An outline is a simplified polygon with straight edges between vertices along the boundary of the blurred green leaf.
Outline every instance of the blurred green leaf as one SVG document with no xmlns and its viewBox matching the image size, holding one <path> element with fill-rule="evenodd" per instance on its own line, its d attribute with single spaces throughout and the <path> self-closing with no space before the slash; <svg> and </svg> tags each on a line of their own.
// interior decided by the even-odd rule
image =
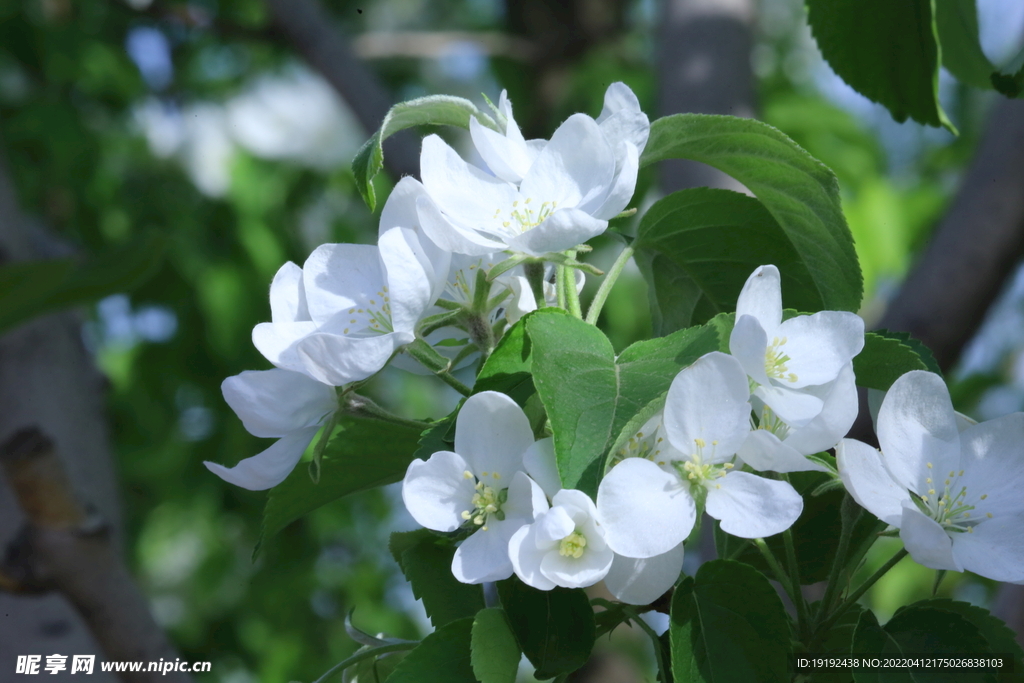
<svg viewBox="0 0 1024 683">
<path fill-rule="evenodd" d="M 358 151 L 352 163 L 357 188 L 371 210 L 375 210 L 376 198 L 372 180 L 383 167 L 383 140 L 402 130 L 421 125 L 450 125 L 468 129 L 470 118 L 474 117 L 483 125 L 498 131 L 493 119 L 464 98 L 442 95 L 432 95 L 396 104 L 388 111 L 379 130 Z"/>
<path fill-rule="evenodd" d="M 471 664 L 471 633 L 473 625 L 473 618 L 465 618 L 447 624 L 424 638 L 420 645 L 410 651 L 389 676 L 386 683 L 477 683 Z"/>
<path fill-rule="evenodd" d="M 515 683 L 522 654 L 504 610 L 500 608 L 489 608 L 481 610 L 476 614 L 472 629 L 472 652 L 471 656 L 472 668 L 480 683 Z"/>
<path fill-rule="evenodd" d="M 455 548 L 450 541 L 440 538 L 426 529 L 416 531 L 392 533 L 389 548 L 411 586 L 415 597 L 422 600 L 427 614 L 436 629 L 458 619 L 471 617 L 485 607 L 482 586 L 462 583 L 455 578 L 451 569 Z"/>
<path fill-rule="evenodd" d="M 656 335 L 663 334 L 704 322 L 719 313 L 734 310 L 739 293 L 750 274 L 760 265 L 774 264 L 782 273 L 784 305 L 800 310 L 817 311 L 824 307 L 820 293 L 799 254 L 787 235 L 760 201 L 743 194 L 722 189 L 697 188 L 678 191 L 656 202 L 641 219 L 634 247 L 639 252 L 647 252 L 636 259 L 647 281 Z"/>
<path fill-rule="evenodd" d="M 938 101 L 938 87 L 940 51 L 933 4 L 934 0 L 808 0 L 808 20 L 822 55 L 837 74 L 851 87 L 869 99 L 886 107 L 897 122 L 905 121 L 908 117 L 927 125 L 944 127 L 957 133 Z"/>
<path fill-rule="evenodd" d="M 677 587 L 672 600 L 670 632 L 673 677 L 676 683 L 718 683 L 724 681 L 748 681 L 762 683 L 788 681 L 789 654 L 793 653 L 789 618 L 779 597 L 767 578 L 749 565 L 730 560 L 713 560 L 702 565 L 694 578 L 687 577 Z"/>
<path fill-rule="evenodd" d="M 1000 683 L 1018 683 L 1024 680 L 1024 650 L 1017 641 L 1015 633 L 1001 620 L 984 608 L 964 602 L 943 598 L 934 598 L 917 604 L 954 613 L 962 617 L 974 625 L 985 639 L 993 654 L 1013 657 L 1013 667 L 1005 667 L 998 673 L 996 680 Z M 893 617 L 900 615 L 898 610 Z"/>
<path fill-rule="evenodd" d="M 886 391 L 901 375 L 913 370 L 925 370 L 941 375 L 941 371 L 931 352 L 923 343 L 906 333 L 879 330 L 865 333 L 865 347 L 853 360 L 856 379 L 858 386 Z"/>
<path fill-rule="evenodd" d="M 689 159 L 710 165 L 728 174 L 747 187 L 774 217 L 805 265 L 824 307 L 831 310 L 857 311 L 861 303 L 863 282 L 851 234 L 843 215 L 836 176 L 831 171 L 779 131 L 759 121 L 726 116 L 679 114 L 658 119 L 652 123 L 649 140 L 641 158 L 642 167 L 669 158 Z"/>
<path fill-rule="evenodd" d="M 163 234 L 152 231 L 141 235 L 127 244 L 111 248 L 90 257 L 16 263 L 0 267 L 0 331 L 13 327 L 37 316 L 65 308 L 94 301 L 112 294 L 132 291 L 153 276 L 162 262 L 166 244 Z"/>
</svg>

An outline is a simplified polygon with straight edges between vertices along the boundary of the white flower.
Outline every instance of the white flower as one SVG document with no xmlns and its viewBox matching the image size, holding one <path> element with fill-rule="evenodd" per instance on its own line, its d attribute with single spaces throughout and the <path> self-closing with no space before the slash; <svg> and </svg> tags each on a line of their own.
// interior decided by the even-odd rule
<svg viewBox="0 0 1024 683">
<path fill-rule="evenodd" d="M 807 316 L 797 316 L 783 322 L 780 276 L 776 266 L 766 265 L 755 270 L 745 283 L 737 302 L 736 323 L 730 338 L 730 350 L 757 386 L 753 394 L 767 404 L 778 417 L 793 427 L 804 426 L 823 410 L 824 399 L 808 388 L 832 382 L 862 349 L 864 342 L 864 327 L 862 319 L 854 313 L 835 311 L 823 311 Z"/>
<path fill-rule="evenodd" d="M 695 524 L 698 500 L 705 501 L 708 514 L 719 520 L 725 532 L 748 539 L 773 535 L 790 527 L 802 510 L 803 500 L 788 483 L 733 470 L 732 460 L 749 433 L 750 408 L 747 376 L 735 358 L 715 351 L 704 356 L 678 374 L 669 389 L 664 410 L 664 431 L 668 443 L 642 457 L 629 457 L 613 467 L 599 485 L 597 505 L 608 544 L 616 553 L 633 558 L 651 558 L 668 552 L 685 540 Z"/>
<path fill-rule="evenodd" d="M 311 318 L 307 304 L 303 279 L 303 269 L 291 262 L 286 262 L 276 273 L 270 288 L 270 301 L 272 322 L 257 324 L 253 331 L 252 338 L 254 346 L 272 363 L 278 368 L 306 373 L 306 369 L 295 348 L 298 342 L 316 330 L 317 325 Z"/>
<path fill-rule="evenodd" d="M 757 427 L 753 429 L 738 452 L 740 459 L 756 470 L 780 472 L 784 473 L 809 470 L 828 471 L 825 467 L 804 457 L 831 449 L 848 433 L 857 417 L 859 406 L 852 364 L 846 364 L 835 381 L 823 385 L 805 388 L 806 393 L 822 399 L 823 409 L 809 422 L 801 426 L 790 426 L 773 412 L 771 408 L 754 396 L 752 402 L 759 419 Z"/>
<path fill-rule="evenodd" d="M 877 421 L 881 452 L 854 439 L 844 439 L 836 449 L 840 473 L 848 491 L 861 506 L 900 531 L 900 536 L 914 560 L 929 568 L 972 572 L 999 581 L 1024 581 L 1024 495 L 1024 458 L 1020 449 L 1024 439 L 1024 413 L 1017 413 L 960 429 L 946 386 L 936 374 L 914 370 L 897 379 L 882 402 Z"/>
<path fill-rule="evenodd" d="M 626 603 L 638 605 L 647 605 L 662 595 L 674 585 L 682 570 L 684 555 L 683 543 L 681 543 L 665 553 L 648 558 L 632 558 L 616 554 L 610 569 L 604 580 L 606 588 L 619 600 Z"/>
<path fill-rule="evenodd" d="M 367 378 L 380 370 L 400 347 L 414 341 L 416 324 L 438 297 L 448 270 L 449 255 L 408 227 L 394 227 L 381 234 L 377 247 L 357 244 L 329 244 L 318 247 L 310 256 L 303 267 L 305 290 L 309 313 L 318 329 L 295 343 L 295 352 L 309 375 L 325 383 L 337 386 Z"/>
<path fill-rule="evenodd" d="M 575 490 L 562 490 L 554 495 L 551 508 L 538 513 L 534 522 L 519 529 L 509 540 L 508 552 L 516 575 L 530 586 L 542 590 L 550 590 L 557 586 L 572 588 L 591 586 L 604 578 L 612 566 L 614 554 L 605 542 L 595 505 L 585 493 Z"/>
<path fill-rule="evenodd" d="M 615 84 L 606 94 L 605 109 L 599 122 L 583 114 L 574 114 L 557 129 L 548 143 L 524 141 L 511 115 L 511 106 L 503 99 L 507 121 L 505 136 L 471 123 L 471 131 L 481 155 L 495 176 L 467 163 L 436 134 L 424 139 L 421 156 L 423 183 L 436 208 L 425 202 L 418 204 L 423 230 L 439 245 L 454 252 L 474 255 L 509 250 L 535 257 L 572 248 L 605 231 L 608 220 L 626 208 L 635 188 L 639 154 L 646 141 L 646 121 L 633 94 L 623 84 Z"/>
<path fill-rule="evenodd" d="M 299 373 L 277 369 L 264 371 L 247 371 L 224 380 L 221 387 L 225 400 L 242 421 L 246 430 L 254 436 L 279 439 L 272 446 L 257 455 L 244 459 L 230 469 L 210 461 L 204 463 L 207 468 L 225 481 L 250 490 L 263 490 L 272 488 L 286 479 L 320 428 L 339 408 L 335 389 Z"/>
<path fill-rule="evenodd" d="M 533 434 L 525 414 L 511 398 L 496 392 L 482 392 L 467 399 L 456 419 L 455 452 L 445 451 L 436 452 L 426 461 L 416 459 L 410 464 L 404 479 L 402 493 L 406 507 L 417 522 L 428 529 L 449 533 L 463 527 L 473 532 L 456 551 L 452 566 L 455 577 L 463 583 L 479 583 L 507 578 L 514 572 L 508 553 L 508 541 L 520 527 L 533 521 L 534 515 L 548 507 L 543 492 L 523 471 L 523 456 L 533 443 Z"/>
</svg>

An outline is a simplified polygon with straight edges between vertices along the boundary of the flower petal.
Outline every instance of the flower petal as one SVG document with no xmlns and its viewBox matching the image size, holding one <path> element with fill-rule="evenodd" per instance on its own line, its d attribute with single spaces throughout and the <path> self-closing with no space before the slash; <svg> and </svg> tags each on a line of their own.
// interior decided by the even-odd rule
<svg viewBox="0 0 1024 683">
<path fill-rule="evenodd" d="M 1024 514 L 1007 515 L 986 519 L 972 529 L 972 533 L 958 533 L 951 536 L 953 555 L 966 570 L 997 581 L 1018 582 L 1024 580 L 1024 536 L 1021 532 L 1024 527 Z"/>
<path fill-rule="evenodd" d="M 421 151 L 421 174 L 423 184 L 431 198 L 448 218 L 467 227 L 486 227 L 489 222 L 500 224 L 494 217 L 496 209 L 508 207 L 519 197 L 514 185 L 490 175 L 478 168 L 467 163 L 446 143 L 436 135 L 429 135 L 423 141 Z"/>
<path fill-rule="evenodd" d="M 271 446 L 257 455 L 242 460 L 231 468 L 207 461 L 203 464 L 212 472 L 225 481 L 245 489 L 257 491 L 270 489 L 284 481 L 293 470 L 320 427 L 313 426 L 291 432 L 278 440 Z"/>
<path fill-rule="evenodd" d="M 773 265 L 764 265 L 759 267 L 749 276 L 742 289 L 737 301 L 736 316 L 737 322 L 743 315 L 750 315 L 757 319 L 768 337 L 772 337 L 782 320 L 781 278 L 778 269 Z"/>
<path fill-rule="evenodd" d="M 854 439 L 842 439 L 836 447 L 837 464 L 844 486 L 857 503 L 883 521 L 894 526 L 899 526 L 904 503 L 910 503 L 911 499 L 906 489 L 899 484 L 890 474 L 882 455 L 879 451 L 866 444 Z"/>
<path fill-rule="evenodd" d="M 528 419 L 519 406 L 509 397 L 498 392 L 486 391 L 468 397 L 456 419 L 455 450 L 466 459 L 471 471 L 479 477 L 498 475 L 507 482 L 511 481 L 513 474 L 523 469 L 523 455 L 533 443 L 533 433 Z"/>
<path fill-rule="evenodd" d="M 297 344 L 296 350 L 307 374 L 323 383 L 338 386 L 368 378 L 383 368 L 397 347 L 414 340 L 412 336 L 393 333 L 361 338 L 335 334 L 326 328 L 321 332 L 311 334 Z"/>
<path fill-rule="evenodd" d="M 525 471 L 541 488 L 548 497 L 554 497 L 562 488 L 554 450 L 553 438 L 549 437 L 535 442 L 528 448 L 523 457 Z"/>
<path fill-rule="evenodd" d="M 325 416 L 337 410 L 338 406 L 335 389 L 300 373 L 277 369 L 262 371 L 248 371 L 226 378 L 220 386 L 226 402 L 238 416 L 249 433 L 259 437 L 282 437 L 296 430 L 319 425 Z"/>
<path fill-rule="evenodd" d="M 795 381 L 781 380 L 787 386 L 795 389 L 830 382 L 836 378 L 841 370 L 862 350 L 864 343 L 864 320 L 854 313 L 835 311 L 822 311 L 809 316 L 797 316 L 781 323 L 774 334 L 786 341 L 778 349 L 790 357 L 786 364 L 790 378 L 796 376 Z"/>
<path fill-rule="evenodd" d="M 535 529 L 535 541 L 539 547 L 552 547 L 574 531 L 577 526 L 567 511 L 562 507 L 557 505 L 536 519 L 533 525 Z"/>
<path fill-rule="evenodd" d="M 252 333 L 252 341 L 257 350 L 270 362 L 279 368 L 305 374 L 305 366 L 297 354 L 296 347 L 298 342 L 317 330 L 316 323 L 309 322 L 290 322 L 260 323 L 255 326 Z"/>
<path fill-rule="evenodd" d="M 628 86 L 621 82 L 611 83 L 606 90 L 602 111 L 596 120 L 601 129 L 612 144 L 618 141 L 626 141 L 634 145 L 639 151 L 643 150 L 648 139 L 650 126 L 648 117 L 641 110 L 639 100 Z"/>
<path fill-rule="evenodd" d="M 754 395 L 770 407 L 776 415 L 789 425 L 799 428 L 807 425 L 820 414 L 824 406 L 824 401 L 811 393 L 767 384 L 759 386 L 754 390 Z"/>
<path fill-rule="evenodd" d="M 513 567 L 509 554 L 510 540 L 524 524 L 520 523 L 513 524 L 507 520 L 488 522 L 487 529 L 480 528 L 462 543 L 454 555 L 452 566 L 453 573 L 460 582 L 473 584 L 506 579 L 513 575 Z"/>
<path fill-rule="evenodd" d="M 925 480 L 937 473 L 941 476 L 960 469 L 960 439 L 955 415 L 947 387 L 938 375 L 923 371 L 911 371 L 898 378 L 888 391 L 878 415 L 878 436 L 888 469 L 899 484 L 918 494 L 926 492 L 930 487 Z"/>
<path fill-rule="evenodd" d="M 625 209 L 634 195 L 639 168 L 639 151 L 634 145 L 628 142 L 620 142 L 617 154 L 619 161 L 619 167 L 606 197 L 599 207 L 592 212 L 593 216 L 600 219 L 609 220 L 615 217 Z"/>
<path fill-rule="evenodd" d="M 767 336 L 760 322 L 754 317 L 750 315 L 738 316 L 730 336 L 730 352 L 740 363 L 748 375 L 757 383 L 761 385 L 769 385 L 769 380 L 765 369 L 767 346 Z"/>
<path fill-rule="evenodd" d="M 557 210 L 537 226 L 507 240 L 508 247 L 515 251 L 535 256 L 542 256 L 547 253 L 563 251 L 585 242 L 593 237 L 602 233 L 607 229 L 607 221 L 598 219 L 581 210 L 570 208 Z"/>
<path fill-rule="evenodd" d="M 486 237 L 472 229 L 448 220 L 428 197 L 422 197 L 417 200 L 418 221 L 424 233 L 442 249 L 454 253 L 475 256 L 480 256 L 504 249 L 505 243 Z"/>
<path fill-rule="evenodd" d="M 549 506 L 546 498 L 540 487 L 522 471 L 515 473 L 508 488 L 507 501 L 501 508 L 505 514 L 505 521 L 509 523 L 526 524 L 531 523 L 541 514 L 549 510 Z"/>
<path fill-rule="evenodd" d="M 509 542 L 508 552 L 515 573 L 524 583 L 540 590 L 550 590 L 556 587 L 556 584 L 545 576 L 540 569 L 543 557 L 551 549 L 546 547 L 542 549 L 537 543 L 535 525 L 528 525 L 520 528 L 512 537 Z"/>
<path fill-rule="evenodd" d="M 667 552 L 651 558 L 637 559 L 616 555 L 611 568 L 604 580 L 607 588 L 617 599 L 628 604 L 643 605 L 649 604 L 669 590 L 678 578 L 682 569 L 684 552 L 682 543 Z"/>
<path fill-rule="evenodd" d="M 749 386 L 746 375 L 739 362 L 733 357 L 717 351 L 705 355 L 677 374 L 669 389 L 664 410 L 664 425 L 671 444 L 684 454 L 694 454 L 696 440 L 704 440 L 706 451 L 705 460 L 719 462 L 727 460 L 737 452 L 748 434 L 751 408 L 749 401 Z"/>
<path fill-rule="evenodd" d="M 695 504 L 687 486 L 674 474 L 667 472 L 648 460 L 637 458 L 629 458 L 614 467 L 600 482 L 597 499 L 599 521 L 605 530 L 605 539 L 611 549 L 617 553 L 631 557 L 652 557 L 667 552 L 683 541 L 690 534 L 696 519 Z"/>
<path fill-rule="evenodd" d="M 288 323 L 310 320 L 303 283 L 303 271 L 299 266 L 289 261 L 280 267 L 272 282 L 270 290 L 270 300 L 272 319 L 273 323 Z"/>
<path fill-rule="evenodd" d="M 991 512 L 997 516 L 1024 514 L 1024 497 L 1020 494 L 1024 485 L 1024 459 L 1021 455 L 1021 445 L 1024 441 L 1024 413 L 1014 413 L 969 427 L 960 434 L 962 451 L 960 467 L 964 469 L 964 476 L 960 477 L 958 485 L 968 487 L 968 500 L 978 507 L 978 513 Z M 987 495 L 984 501 L 979 500 L 980 495 Z"/>
<path fill-rule="evenodd" d="M 426 528 L 444 532 L 454 531 L 464 523 L 461 512 L 474 509 L 472 501 L 475 490 L 475 479 L 464 476 L 468 468 L 464 458 L 450 451 L 435 452 L 427 461 L 416 459 L 411 462 L 403 480 L 402 497 L 408 511 L 419 524 Z"/>
<path fill-rule="evenodd" d="M 557 585 L 568 588 L 575 588 L 591 586 L 605 578 L 612 564 L 615 554 L 608 548 L 600 549 L 591 549 L 588 544 L 580 558 L 561 555 L 558 550 L 553 550 L 546 553 L 541 562 L 541 573 Z"/>
<path fill-rule="evenodd" d="M 482 125 L 475 117 L 470 117 L 469 128 L 472 140 L 477 151 L 490 170 L 499 178 L 508 182 L 518 184 L 527 173 L 536 155 L 531 153 L 517 125 L 512 120 L 507 127 L 507 133 L 503 135 Z"/>
<path fill-rule="evenodd" d="M 706 504 L 706 513 L 719 520 L 723 531 L 742 538 L 757 538 L 770 536 L 789 529 L 803 510 L 803 499 L 788 482 L 768 479 L 744 472 L 733 471 L 709 483 Z"/>
<path fill-rule="evenodd" d="M 813 388 L 806 391 L 823 399 L 822 410 L 805 426 L 792 429 L 785 439 L 785 444 L 805 456 L 833 448 L 849 431 L 855 421 L 859 411 L 859 403 L 852 363 L 848 363 L 840 372 L 836 380 L 830 384 L 820 388 Z"/>
<path fill-rule="evenodd" d="M 375 297 L 385 283 L 385 274 L 377 246 L 354 244 L 324 244 L 317 248 L 307 259 L 303 267 L 304 283 L 310 316 L 319 325 L 323 325 L 339 312 L 349 309 Z"/>
<path fill-rule="evenodd" d="M 417 202 L 421 197 L 430 200 L 421 182 L 410 176 L 405 176 L 399 180 L 389 195 L 381 211 L 378 236 L 382 235 L 393 227 L 405 227 L 410 228 L 419 225 L 417 206 Z"/>
<path fill-rule="evenodd" d="M 420 239 L 415 230 L 408 228 L 392 228 L 379 237 L 380 258 L 385 267 L 388 289 L 384 294 L 390 301 L 392 329 L 397 332 L 412 332 L 419 320 L 442 292 L 449 271 L 450 253 L 441 249 L 428 239 Z"/>
<path fill-rule="evenodd" d="M 953 543 L 948 533 L 935 521 L 918 510 L 912 502 L 903 502 L 903 510 L 900 525 L 900 537 L 911 556 L 917 563 L 929 568 L 962 571 L 963 567 L 953 552 Z"/>
<path fill-rule="evenodd" d="M 737 453 L 742 461 L 758 471 L 771 471 L 783 473 L 806 471 L 828 471 L 825 467 L 808 459 L 802 454 L 790 447 L 787 442 L 782 442 L 773 434 L 763 429 L 752 430 Z"/>
<path fill-rule="evenodd" d="M 585 114 L 573 114 L 556 129 L 549 142 L 538 155 L 520 186 L 520 196 L 539 202 L 557 202 L 556 206 L 563 208 L 584 207 L 590 202 L 596 202 L 592 209 L 600 206 L 612 185 L 615 169 L 615 154 L 596 122 Z"/>
</svg>

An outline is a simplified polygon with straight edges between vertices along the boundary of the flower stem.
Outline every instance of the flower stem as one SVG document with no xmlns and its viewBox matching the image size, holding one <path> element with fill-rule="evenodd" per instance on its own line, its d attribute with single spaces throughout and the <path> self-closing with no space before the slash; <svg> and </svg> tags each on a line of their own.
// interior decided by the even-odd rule
<svg viewBox="0 0 1024 683">
<path fill-rule="evenodd" d="M 559 284 L 564 293 L 566 304 L 566 310 L 572 315 L 579 319 L 583 319 L 579 296 L 576 288 L 575 273 L 574 269 L 564 266 L 560 266 L 558 272 Z M 572 259 L 576 258 L 576 250 L 569 250 L 565 254 Z"/>
<path fill-rule="evenodd" d="M 908 554 L 907 548 L 902 548 L 861 585 L 848 596 L 846 600 L 837 607 L 818 627 L 818 631 L 822 633 L 826 631 L 837 619 L 856 603 L 863 594 Z"/>
<path fill-rule="evenodd" d="M 593 300 L 590 305 L 586 318 L 586 322 L 596 325 L 599 316 L 613 286 L 628 262 L 633 253 L 633 249 L 627 245 L 618 256 L 602 282 Z"/>
<path fill-rule="evenodd" d="M 802 592 L 799 570 L 791 528 L 783 532 L 787 566 L 795 595 L 795 605 L 797 612 L 798 627 L 802 637 L 809 636 L 809 623 L 807 605 Z"/>
<path fill-rule="evenodd" d="M 349 415 L 368 418 L 417 429 L 422 431 L 428 428 L 431 424 L 418 420 L 404 418 L 393 413 L 380 406 L 370 399 L 366 397 L 354 394 L 350 394 L 343 411 Z"/>
<path fill-rule="evenodd" d="M 420 644 L 419 641 L 407 641 L 387 644 L 371 649 L 358 652 L 334 666 L 313 683 L 324 683 L 335 674 L 340 672 L 349 667 L 371 657 L 375 657 L 379 655 L 405 650 L 409 650 Z"/>
<path fill-rule="evenodd" d="M 861 513 L 861 509 L 849 494 L 845 494 L 840 508 L 841 528 L 841 533 L 837 550 L 829 576 L 826 589 L 820 603 L 819 611 L 816 616 L 820 619 L 831 607 L 838 590 L 841 576 L 846 565 L 853 529 Z"/>
<path fill-rule="evenodd" d="M 447 384 L 465 396 L 471 395 L 473 391 L 450 373 L 451 364 L 423 339 L 418 338 L 404 347 L 406 352 Z"/>
<path fill-rule="evenodd" d="M 527 262 L 523 264 L 524 274 L 531 288 L 538 309 L 547 307 L 546 298 L 544 292 L 544 266 L 542 262 Z"/>
<path fill-rule="evenodd" d="M 757 538 L 752 540 L 760 552 L 777 579 L 795 606 L 801 596 L 794 591 L 790 578 L 782 569 L 774 555 L 768 547 L 763 538 Z"/>
</svg>

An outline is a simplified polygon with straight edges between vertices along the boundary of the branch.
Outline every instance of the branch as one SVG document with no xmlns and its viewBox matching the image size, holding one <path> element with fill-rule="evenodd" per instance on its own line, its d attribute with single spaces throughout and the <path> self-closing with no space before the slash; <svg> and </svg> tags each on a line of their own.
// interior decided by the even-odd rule
<svg viewBox="0 0 1024 683">
<path fill-rule="evenodd" d="M 334 22 L 317 0 L 265 0 L 276 28 L 299 54 L 334 87 L 352 110 L 369 136 L 375 133 L 392 104 L 392 99 L 378 79 L 356 55 L 341 32 L 332 27 Z M 396 179 L 404 175 L 418 176 L 419 162 L 419 147 L 415 136 L 410 132 L 402 132 L 385 141 L 384 165 Z"/>
<path fill-rule="evenodd" d="M 0 465 L 26 519 L 22 530 L 8 548 L 0 568 L 0 587 L 11 592 L 32 593 L 59 591 L 71 602 L 87 624 L 109 661 L 174 661 L 177 655 L 153 619 L 147 602 L 124 565 L 112 541 L 110 527 L 85 511 L 76 500 L 68 477 L 51 441 L 35 427 L 19 431 L 0 446 Z M 124 673 L 124 680 L 134 683 L 165 682 L 189 683 L 192 678 L 181 672 L 145 672 Z"/>
</svg>

